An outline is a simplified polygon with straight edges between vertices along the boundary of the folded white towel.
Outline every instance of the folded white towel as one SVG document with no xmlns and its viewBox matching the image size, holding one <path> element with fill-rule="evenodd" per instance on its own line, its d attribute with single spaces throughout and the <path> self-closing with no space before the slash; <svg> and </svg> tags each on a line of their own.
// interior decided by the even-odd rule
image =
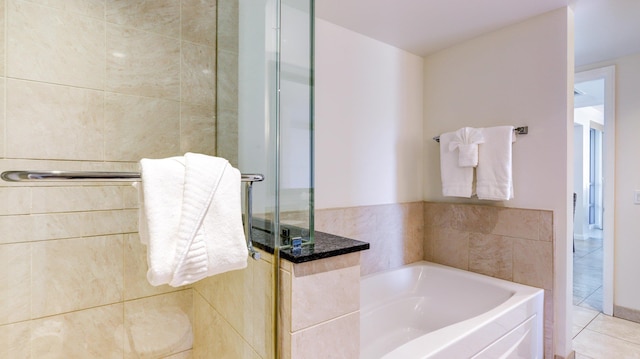
<svg viewBox="0 0 640 359">
<path fill-rule="evenodd" d="M 455 138 L 449 143 L 449 148 L 451 151 L 458 150 L 458 167 L 476 167 L 478 163 L 478 144 L 483 143 L 484 139 L 480 130 L 475 128 L 468 127 L 464 127 L 455 132 Z"/>
<path fill-rule="evenodd" d="M 144 159 L 140 161 L 142 181 L 140 193 L 142 200 L 140 208 L 140 240 L 148 246 L 147 254 L 149 267 L 147 278 L 152 285 L 168 284 L 175 287 L 185 285 L 215 274 L 246 267 L 248 253 L 241 218 L 241 200 L 240 196 L 241 180 L 240 172 L 229 164 L 226 159 L 196 154 L 188 153 L 183 157 L 175 157 L 164 159 Z"/>
<path fill-rule="evenodd" d="M 442 191 L 444 196 L 463 197 L 470 198 L 473 192 L 473 167 L 459 167 L 458 162 L 459 158 L 457 148 L 451 149 L 449 144 L 457 137 L 456 132 L 448 132 L 440 135 L 440 159 L 441 169 Z"/>
<path fill-rule="evenodd" d="M 483 128 L 482 132 L 485 142 L 479 145 L 479 159 L 477 169 L 477 182 L 476 191 L 479 199 L 502 201 L 512 199 L 514 196 L 513 192 L 512 169 L 512 143 L 515 142 L 514 126 L 496 126 L 498 127 Z"/>
</svg>

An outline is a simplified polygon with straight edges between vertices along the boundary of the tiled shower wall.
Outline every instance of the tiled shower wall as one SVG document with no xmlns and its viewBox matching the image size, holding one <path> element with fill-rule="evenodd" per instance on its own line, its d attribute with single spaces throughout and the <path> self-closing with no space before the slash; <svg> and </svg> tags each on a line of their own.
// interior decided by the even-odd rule
<svg viewBox="0 0 640 359">
<path fill-rule="evenodd" d="M 0 0 L 0 169 L 137 171 L 137 161 L 143 157 L 157 158 L 183 154 L 188 151 L 213 154 L 215 150 L 215 1 L 189 0 L 64 0 Z M 145 280 L 146 265 L 145 250 L 137 235 L 137 194 L 128 183 L 60 183 L 38 184 L 0 182 L 0 357 L 120 358 L 137 357 L 190 358 L 192 345 L 193 293 L 191 288 L 150 287 Z M 146 329 L 153 328 L 153 335 L 147 336 Z"/>
</svg>

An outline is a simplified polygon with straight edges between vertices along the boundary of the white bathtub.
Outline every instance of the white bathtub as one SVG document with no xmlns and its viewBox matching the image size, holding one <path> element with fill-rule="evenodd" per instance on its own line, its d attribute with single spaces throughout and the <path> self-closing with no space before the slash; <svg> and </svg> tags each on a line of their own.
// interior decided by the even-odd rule
<svg viewBox="0 0 640 359">
<path fill-rule="evenodd" d="M 524 358 L 528 359 L 543 358 L 543 290 L 428 262 L 419 262 L 404 267 L 363 277 L 361 283 L 360 339 L 361 359 L 403 359 L 442 358 L 451 359 L 474 358 Z"/>
</svg>

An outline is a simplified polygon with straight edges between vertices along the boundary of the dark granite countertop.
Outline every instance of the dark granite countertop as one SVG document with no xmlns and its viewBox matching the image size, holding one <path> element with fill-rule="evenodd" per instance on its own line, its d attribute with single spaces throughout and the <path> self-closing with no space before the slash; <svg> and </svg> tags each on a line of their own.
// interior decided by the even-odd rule
<svg viewBox="0 0 640 359">
<path fill-rule="evenodd" d="M 336 256 L 360 251 L 370 249 L 369 243 L 339 236 L 323 232 L 315 231 L 315 243 L 311 244 L 303 243 L 301 252 L 294 254 L 291 248 L 280 249 L 280 257 L 294 263 L 302 263 Z M 254 246 L 272 254 L 274 253 L 274 242 L 272 234 L 259 228 L 254 228 L 252 232 Z"/>
</svg>

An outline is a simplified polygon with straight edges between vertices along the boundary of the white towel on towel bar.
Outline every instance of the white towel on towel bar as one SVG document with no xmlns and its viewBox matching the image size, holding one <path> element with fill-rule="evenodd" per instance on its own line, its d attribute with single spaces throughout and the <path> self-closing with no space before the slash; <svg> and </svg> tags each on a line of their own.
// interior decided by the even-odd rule
<svg viewBox="0 0 640 359">
<path fill-rule="evenodd" d="M 478 199 L 502 201 L 512 199 L 514 196 L 512 174 L 512 144 L 516 139 L 513 126 L 497 126 L 495 127 L 482 128 L 482 132 L 485 142 L 479 145 L 479 159 L 477 169 L 477 181 L 476 190 Z"/>
<path fill-rule="evenodd" d="M 450 143 L 455 140 L 458 135 L 457 131 L 444 133 L 440 135 L 440 154 L 441 174 L 442 188 L 443 196 L 463 197 L 470 198 L 473 193 L 473 167 L 460 167 L 458 164 L 459 158 L 457 149 L 450 147 Z"/>
<path fill-rule="evenodd" d="M 455 131 L 455 135 L 449 144 L 449 150 L 454 152 L 457 148 L 458 154 L 458 167 L 476 167 L 478 164 L 478 145 L 484 142 L 484 138 L 480 129 L 465 127 Z"/>
<path fill-rule="evenodd" d="M 165 284 L 176 287 L 192 283 L 205 277 L 232 270 L 246 268 L 248 254 L 241 216 L 241 176 L 239 171 L 231 166 L 226 159 L 191 153 L 187 153 L 184 157 L 175 157 L 163 159 L 144 159 L 140 160 L 142 184 L 139 190 L 141 198 L 140 209 L 140 240 L 147 245 L 148 266 L 147 279 L 154 286 Z"/>
</svg>

